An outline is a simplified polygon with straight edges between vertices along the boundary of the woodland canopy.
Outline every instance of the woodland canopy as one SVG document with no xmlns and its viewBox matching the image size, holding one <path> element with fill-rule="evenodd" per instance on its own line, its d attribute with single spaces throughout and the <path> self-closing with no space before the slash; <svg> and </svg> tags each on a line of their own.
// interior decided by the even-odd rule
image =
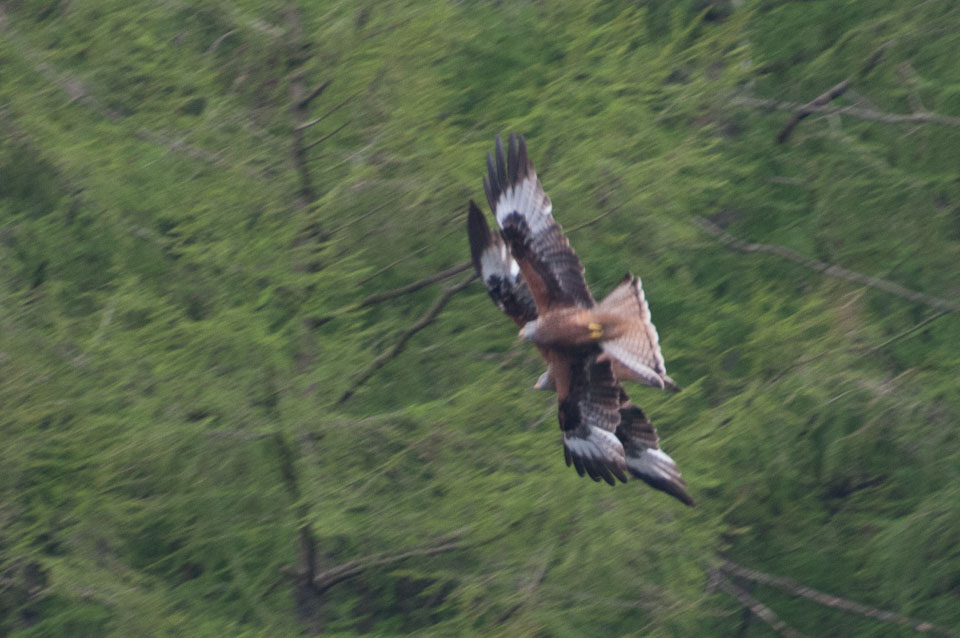
<svg viewBox="0 0 960 638">
<path fill-rule="evenodd" d="M 387 635 L 901 636 L 960 633 L 960 64 L 960 4 L 946 0 L 556 1 L 0 0 L 0 634 L 21 637 Z M 696 510 L 641 485 L 597 485 L 564 466 L 554 395 L 531 388 L 544 364 L 472 278 L 465 225 L 468 199 L 483 200 L 484 157 L 497 134 L 521 133 L 594 292 L 602 297 L 629 271 L 641 276 L 670 375 L 685 390 L 677 394 L 630 386 L 686 479 Z"/>
</svg>

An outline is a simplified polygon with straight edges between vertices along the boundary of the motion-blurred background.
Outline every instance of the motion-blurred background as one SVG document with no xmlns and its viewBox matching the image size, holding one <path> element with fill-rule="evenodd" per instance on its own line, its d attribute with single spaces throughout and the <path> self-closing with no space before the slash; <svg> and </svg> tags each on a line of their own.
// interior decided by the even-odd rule
<svg viewBox="0 0 960 638">
<path fill-rule="evenodd" d="M 416 635 L 910 636 L 921 622 L 943 636 L 960 630 L 960 104 L 960 5 L 953 1 L 556 1 L 6 0 L 0 3 L 0 634 L 20 636 L 173 636 Z M 670 374 L 685 390 L 677 395 L 631 386 L 700 505 L 693 511 L 637 482 L 610 489 L 564 468 L 553 395 L 531 389 L 543 363 L 469 276 L 465 202 L 483 199 L 480 179 L 496 134 L 521 133 L 596 295 L 603 296 L 628 270 L 642 277 Z M 871 617 L 795 595 L 801 585 L 876 609 Z"/>
</svg>

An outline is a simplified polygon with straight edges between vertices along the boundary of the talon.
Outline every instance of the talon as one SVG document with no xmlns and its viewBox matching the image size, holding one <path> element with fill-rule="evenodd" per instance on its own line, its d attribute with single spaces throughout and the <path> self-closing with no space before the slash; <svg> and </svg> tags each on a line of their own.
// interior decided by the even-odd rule
<svg viewBox="0 0 960 638">
<path fill-rule="evenodd" d="M 603 337 L 603 328 L 601 324 L 597 323 L 589 323 L 588 325 L 589 335 L 591 339 L 598 340 Z"/>
</svg>

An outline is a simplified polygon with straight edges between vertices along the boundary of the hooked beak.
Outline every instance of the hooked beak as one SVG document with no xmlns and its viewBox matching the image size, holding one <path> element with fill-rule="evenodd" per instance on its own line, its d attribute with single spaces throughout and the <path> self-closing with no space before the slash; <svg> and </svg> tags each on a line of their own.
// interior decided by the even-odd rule
<svg viewBox="0 0 960 638">
<path fill-rule="evenodd" d="M 530 321 L 523 326 L 520 330 L 518 335 L 520 339 L 531 341 L 536 330 L 536 321 Z"/>
</svg>

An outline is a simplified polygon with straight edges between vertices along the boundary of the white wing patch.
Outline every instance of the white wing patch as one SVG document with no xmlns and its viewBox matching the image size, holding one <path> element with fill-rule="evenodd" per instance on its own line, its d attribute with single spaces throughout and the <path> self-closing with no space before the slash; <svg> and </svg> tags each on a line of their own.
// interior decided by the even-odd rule
<svg viewBox="0 0 960 638">
<path fill-rule="evenodd" d="M 498 225 L 502 228 L 506 217 L 515 212 L 524 218 L 532 235 L 536 235 L 547 228 L 552 222 L 552 203 L 543 191 L 535 173 L 531 168 L 529 172 L 518 185 L 512 186 L 504 190 L 497 202 L 495 214 Z"/>
<path fill-rule="evenodd" d="M 678 467 L 671 457 L 659 449 L 647 448 L 639 455 L 626 458 L 627 468 L 637 477 L 647 477 L 656 481 L 663 481 L 685 485 Z"/>
<path fill-rule="evenodd" d="M 615 465 L 622 466 L 624 461 L 624 450 L 622 444 L 613 432 L 588 425 L 589 431 L 585 437 L 578 436 L 582 430 L 564 434 L 564 444 L 572 454 L 581 458 L 600 462 L 606 465 Z"/>
<path fill-rule="evenodd" d="M 509 254 L 504 243 L 498 246 L 494 245 L 489 246 L 483 253 L 480 260 L 483 280 L 488 281 L 493 274 L 503 279 L 515 284 L 518 278 L 519 268 L 517 263 Z"/>
</svg>

